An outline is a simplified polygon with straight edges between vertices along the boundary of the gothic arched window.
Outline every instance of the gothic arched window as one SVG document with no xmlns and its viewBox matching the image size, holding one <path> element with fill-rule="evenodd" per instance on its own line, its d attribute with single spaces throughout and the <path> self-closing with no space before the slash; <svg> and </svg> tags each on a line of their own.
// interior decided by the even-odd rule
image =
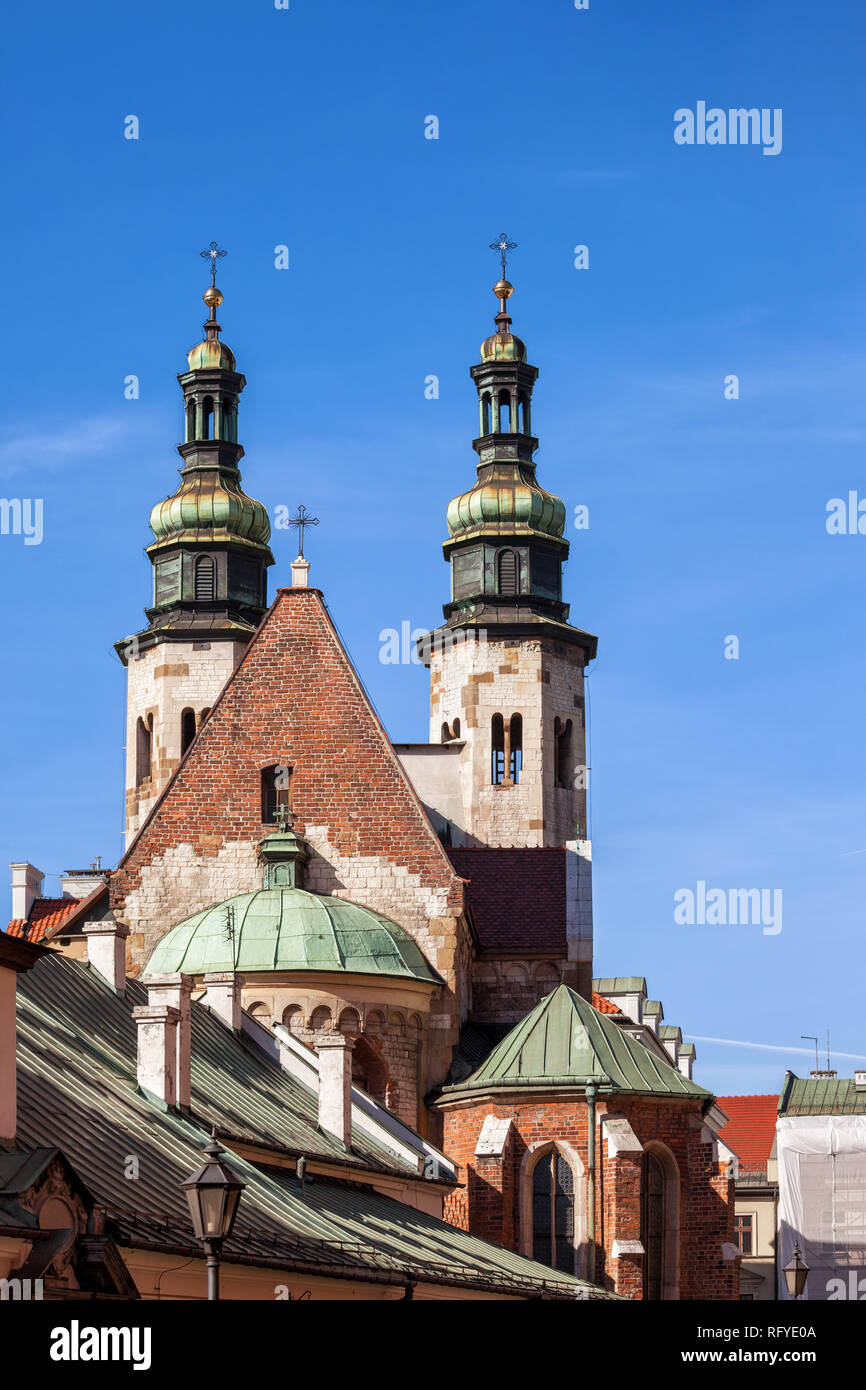
<svg viewBox="0 0 866 1390">
<path fill-rule="evenodd" d="M 183 756 L 189 747 L 195 737 L 196 729 L 195 713 L 193 709 L 189 708 L 185 708 L 182 712 L 181 717 L 181 756 Z"/>
<path fill-rule="evenodd" d="M 194 579 L 195 599 L 199 601 L 212 601 L 215 596 L 215 569 L 213 557 L 205 555 L 198 558 L 195 563 L 195 575 Z"/>
<path fill-rule="evenodd" d="M 499 552 L 497 559 L 498 575 L 498 590 L 501 595 L 515 595 L 518 591 L 518 555 L 513 549 L 504 549 Z"/>
<path fill-rule="evenodd" d="M 538 1159 L 532 1173 L 532 1258 L 563 1272 L 575 1273 L 575 1193 L 574 1172 L 566 1159 L 555 1147 Z"/>
</svg>

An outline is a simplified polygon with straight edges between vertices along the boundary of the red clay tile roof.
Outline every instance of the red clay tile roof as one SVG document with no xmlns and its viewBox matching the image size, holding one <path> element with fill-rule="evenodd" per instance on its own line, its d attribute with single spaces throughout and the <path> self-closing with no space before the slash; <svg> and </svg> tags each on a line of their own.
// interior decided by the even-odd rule
<svg viewBox="0 0 866 1390">
<path fill-rule="evenodd" d="M 729 1117 L 729 1121 L 720 1132 L 720 1136 L 725 1144 L 737 1154 L 742 1169 L 755 1171 L 765 1169 L 774 1141 L 779 1097 L 775 1094 L 765 1095 L 717 1097 L 717 1104 Z"/>
<path fill-rule="evenodd" d="M 591 1003 L 596 1010 L 604 1014 L 616 1014 L 620 1012 L 619 1007 L 603 996 L 594 991 L 592 991 Z"/>
<path fill-rule="evenodd" d="M 38 942 L 60 925 L 79 906 L 80 900 L 66 897 L 60 898 L 38 898 L 34 900 L 27 920 L 13 919 L 7 928 L 9 935 L 23 937 L 32 942 Z"/>
<path fill-rule="evenodd" d="M 456 872 L 469 882 L 467 897 L 482 952 L 542 951 L 566 955 L 566 850 L 561 847 L 539 848 L 483 848 L 449 848 L 446 852 Z"/>
</svg>

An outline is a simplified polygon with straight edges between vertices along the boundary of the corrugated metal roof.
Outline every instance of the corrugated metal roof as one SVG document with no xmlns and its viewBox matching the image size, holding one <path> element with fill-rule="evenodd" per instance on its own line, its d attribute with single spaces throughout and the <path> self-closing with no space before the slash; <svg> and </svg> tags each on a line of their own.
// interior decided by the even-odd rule
<svg viewBox="0 0 866 1390">
<path fill-rule="evenodd" d="M 666 1062 L 650 1053 L 640 1042 L 564 984 L 547 996 L 499 1043 L 478 1070 L 466 1080 L 443 1089 L 443 1102 L 458 1091 L 528 1086 L 584 1085 L 589 1082 L 627 1092 L 707 1097 L 711 1094 Z"/>
<path fill-rule="evenodd" d="M 114 994 L 88 966 L 54 954 L 41 960 L 19 983 L 19 1145 L 57 1146 L 107 1212 L 119 1242 L 199 1255 L 180 1183 L 198 1167 L 211 1122 L 243 1139 L 298 1148 L 312 1156 L 331 1157 L 332 1141 L 314 1131 L 312 1095 L 249 1042 L 237 1037 L 201 1005 L 193 1005 L 192 1116 L 158 1107 L 137 1090 L 135 1071 L 135 1027 L 129 1010 L 146 997 L 141 985 L 129 980 L 125 999 Z M 604 1298 L 610 1295 L 488 1243 L 356 1183 L 350 1186 L 316 1176 L 301 1190 L 295 1177 L 284 1170 L 260 1169 L 232 1152 L 229 1161 L 246 1185 L 234 1233 L 224 1249 L 225 1260 L 283 1269 L 304 1268 L 371 1275 L 384 1271 L 400 1278 L 431 1279 L 458 1285 L 477 1283 L 493 1291 Z M 136 1159 L 137 1173 L 130 1177 L 130 1157 Z M 393 1155 L 389 1166 L 406 1174 Z M 364 1161 L 369 1169 L 376 1161 L 371 1152 Z"/>
<path fill-rule="evenodd" d="M 866 1113 L 866 1088 L 857 1089 L 853 1078 L 817 1078 L 801 1079 L 788 1071 L 779 1101 L 778 1114 L 790 1116 L 801 1115 L 837 1115 Z"/>
</svg>

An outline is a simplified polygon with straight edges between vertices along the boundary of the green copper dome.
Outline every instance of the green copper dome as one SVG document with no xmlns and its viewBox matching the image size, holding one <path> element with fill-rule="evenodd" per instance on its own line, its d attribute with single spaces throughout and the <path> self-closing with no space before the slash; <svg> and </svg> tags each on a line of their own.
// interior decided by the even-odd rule
<svg viewBox="0 0 866 1390">
<path fill-rule="evenodd" d="M 403 928 L 372 910 L 340 898 L 316 895 L 299 888 L 267 888 L 243 894 L 211 907 L 173 928 L 154 948 L 143 976 L 181 971 L 196 976 L 209 972 L 288 972 L 311 971 L 388 975 L 439 984 L 440 980 L 427 963 L 416 943 Z M 233 929 L 234 951 L 228 931 Z"/>
<path fill-rule="evenodd" d="M 490 527 L 493 531 L 504 527 L 524 529 L 555 537 L 562 537 L 565 526 L 565 506 L 560 498 L 540 487 L 526 471 L 509 468 L 495 471 L 493 477 L 478 480 L 473 488 L 455 498 L 449 503 L 446 516 L 450 537 L 477 527 Z"/>
<path fill-rule="evenodd" d="M 190 469 L 185 472 L 179 491 L 155 505 L 151 513 L 150 525 L 158 542 L 177 539 L 182 537 L 221 540 L 234 538 L 266 545 L 270 537 L 270 525 L 267 511 L 263 504 L 244 493 L 238 477 L 225 470 L 218 473 L 212 469 Z"/>
<path fill-rule="evenodd" d="M 234 372 L 236 368 L 236 360 L 232 351 L 227 345 L 217 338 L 211 338 L 199 343 L 190 350 L 187 356 L 189 370 L 206 369 L 218 369 Z"/>
</svg>

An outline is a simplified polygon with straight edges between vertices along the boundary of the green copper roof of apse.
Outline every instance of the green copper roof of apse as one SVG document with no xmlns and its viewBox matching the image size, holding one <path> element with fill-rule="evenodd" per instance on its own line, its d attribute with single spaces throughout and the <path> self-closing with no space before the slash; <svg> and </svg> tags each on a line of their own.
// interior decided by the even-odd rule
<svg viewBox="0 0 866 1390">
<path fill-rule="evenodd" d="M 642 1043 L 563 984 L 547 996 L 499 1043 L 479 1069 L 465 1081 L 443 1088 L 442 1101 L 466 1091 L 572 1086 L 581 1087 L 593 1081 L 602 1089 L 636 1093 L 688 1096 L 705 1099 L 710 1093 L 648 1050 Z"/>
<path fill-rule="evenodd" d="M 441 981 L 426 961 L 415 941 L 403 928 L 372 910 L 340 898 L 316 895 L 298 888 L 266 888 L 219 903 L 179 924 L 156 944 L 143 976 L 181 971 L 192 975 L 237 970 L 242 973 L 316 971 L 400 976 L 437 984 Z"/>
</svg>

